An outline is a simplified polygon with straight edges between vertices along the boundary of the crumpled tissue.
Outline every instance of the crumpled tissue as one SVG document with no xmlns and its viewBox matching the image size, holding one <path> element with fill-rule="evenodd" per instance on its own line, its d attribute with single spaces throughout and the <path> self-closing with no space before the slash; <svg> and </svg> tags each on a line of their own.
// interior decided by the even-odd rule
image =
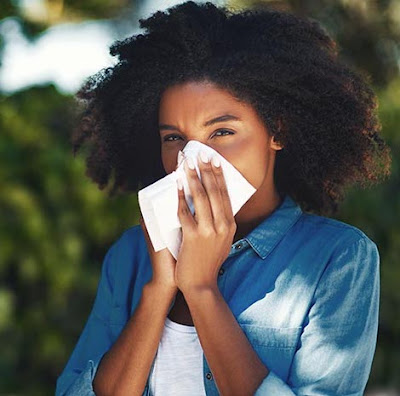
<svg viewBox="0 0 400 396">
<path fill-rule="evenodd" d="M 234 216 L 256 191 L 256 188 L 250 184 L 236 168 L 214 149 L 207 145 L 195 140 L 191 140 L 185 146 L 183 151 L 179 151 L 177 161 L 177 169 L 161 179 L 146 187 L 138 191 L 138 200 L 143 219 L 145 223 L 150 239 L 156 252 L 167 247 L 175 259 L 177 259 L 182 240 L 182 230 L 180 221 L 178 215 L 178 196 L 177 179 L 181 178 L 184 188 L 185 199 L 193 216 L 194 213 L 194 205 L 184 166 L 184 157 L 192 157 L 200 181 L 201 176 L 197 160 L 197 156 L 200 150 L 204 150 L 208 155 L 210 160 L 215 154 L 220 160 L 231 204 L 233 214 Z"/>
</svg>

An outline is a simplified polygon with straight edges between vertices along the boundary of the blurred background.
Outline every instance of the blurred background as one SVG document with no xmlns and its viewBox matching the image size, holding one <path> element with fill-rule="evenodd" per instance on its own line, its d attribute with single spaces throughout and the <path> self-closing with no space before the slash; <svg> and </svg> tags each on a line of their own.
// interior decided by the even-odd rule
<svg viewBox="0 0 400 396">
<path fill-rule="evenodd" d="M 69 141 L 75 112 L 73 96 L 86 77 L 116 62 L 108 53 L 108 47 L 114 41 L 139 32 L 138 19 L 184 1 L 148 0 L 1 0 L 0 7 L 0 344 L 0 395 L 54 395 L 56 378 L 63 368 L 83 328 L 94 300 L 102 262 L 106 251 L 125 229 L 138 223 L 139 209 L 135 193 L 110 199 L 86 177 L 83 155 L 73 158 Z M 382 133 L 393 152 L 392 177 L 373 189 L 351 191 L 336 218 L 359 228 L 378 244 L 381 260 L 381 304 L 378 343 L 366 395 L 387 396 L 400 395 L 400 185 L 399 164 L 400 142 L 400 0 L 351 0 L 221 1 L 212 3 L 240 8 L 262 7 L 267 5 L 317 19 L 339 43 L 342 57 L 350 64 L 368 73 L 379 98 L 379 113 L 383 129 Z"/>
</svg>

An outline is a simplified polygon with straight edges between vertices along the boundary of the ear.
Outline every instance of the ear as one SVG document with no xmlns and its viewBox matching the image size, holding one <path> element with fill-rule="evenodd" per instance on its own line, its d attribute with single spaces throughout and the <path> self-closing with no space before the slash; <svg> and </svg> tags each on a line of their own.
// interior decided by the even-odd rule
<svg viewBox="0 0 400 396">
<path fill-rule="evenodd" d="M 279 144 L 280 143 L 275 142 L 275 140 L 273 136 L 272 137 L 270 141 L 270 147 L 275 150 L 280 150 L 284 147 Z"/>
</svg>

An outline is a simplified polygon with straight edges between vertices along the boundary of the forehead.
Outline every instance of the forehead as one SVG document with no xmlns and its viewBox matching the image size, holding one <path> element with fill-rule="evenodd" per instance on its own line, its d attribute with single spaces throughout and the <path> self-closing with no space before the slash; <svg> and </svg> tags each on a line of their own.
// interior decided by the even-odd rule
<svg viewBox="0 0 400 396">
<path fill-rule="evenodd" d="M 251 106 L 232 95 L 229 91 L 219 87 L 209 82 L 189 82 L 183 84 L 175 85 L 167 88 L 163 93 L 161 97 L 159 112 L 160 119 L 171 118 L 181 119 L 199 117 L 201 118 L 222 112 L 229 113 L 234 113 L 238 116 L 244 116 L 255 111 Z"/>
</svg>

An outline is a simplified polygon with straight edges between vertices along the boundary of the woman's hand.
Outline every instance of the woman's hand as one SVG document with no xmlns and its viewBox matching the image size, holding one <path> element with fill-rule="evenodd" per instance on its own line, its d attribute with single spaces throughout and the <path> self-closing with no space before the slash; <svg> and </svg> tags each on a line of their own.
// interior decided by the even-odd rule
<svg viewBox="0 0 400 396">
<path fill-rule="evenodd" d="M 152 277 L 151 282 L 156 284 L 169 290 L 176 291 L 177 293 L 178 289 L 175 283 L 175 269 L 176 261 L 175 259 L 167 248 L 165 248 L 157 252 L 155 252 L 142 216 L 140 218 L 140 224 L 144 233 L 148 251 L 151 261 L 153 273 Z"/>
<path fill-rule="evenodd" d="M 230 200 L 221 166 L 217 167 L 211 162 L 203 163 L 199 157 L 198 162 L 201 176 L 200 180 L 195 169 L 189 169 L 186 159 L 184 166 L 193 200 L 195 212 L 193 217 L 186 202 L 183 189 L 178 191 L 179 202 L 178 213 L 182 228 L 182 243 L 178 255 L 175 271 L 175 282 L 182 293 L 193 288 L 213 288 L 217 287 L 218 270 L 228 256 L 237 227 L 233 214 Z"/>
</svg>

